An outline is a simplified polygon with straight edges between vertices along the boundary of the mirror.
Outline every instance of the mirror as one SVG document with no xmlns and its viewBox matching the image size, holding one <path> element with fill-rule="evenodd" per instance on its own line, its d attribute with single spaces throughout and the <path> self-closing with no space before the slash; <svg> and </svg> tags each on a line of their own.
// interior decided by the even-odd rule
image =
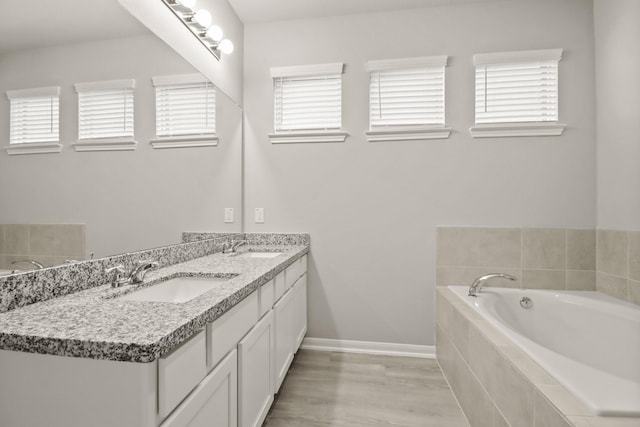
<svg viewBox="0 0 640 427">
<path fill-rule="evenodd" d="M 123 9 L 116 0 L 61 0 L 54 2 L 24 0 L 13 4 L 0 17 L 0 172 L 0 270 L 29 269 L 31 264 L 11 265 L 14 260 L 32 259 L 46 266 L 87 258 L 92 254 L 98 257 L 179 243 L 183 231 L 241 232 L 242 228 L 242 112 L 237 103 L 220 90 L 216 90 L 216 132 L 219 139 L 217 146 L 184 148 L 154 149 L 149 142 L 155 138 L 155 96 L 151 78 L 157 76 L 197 73 L 195 68 Z M 134 151 L 75 152 L 73 145 L 78 139 L 78 103 L 74 83 L 135 78 L 134 102 L 135 134 L 137 145 Z M 9 103 L 5 91 L 47 86 L 60 86 L 60 142 L 63 147 L 60 153 L 8 155 L 4 148 L 9 145 Z M 225 208 L 234 208 L 234 223 L 225 223 Z"/>
</svg>

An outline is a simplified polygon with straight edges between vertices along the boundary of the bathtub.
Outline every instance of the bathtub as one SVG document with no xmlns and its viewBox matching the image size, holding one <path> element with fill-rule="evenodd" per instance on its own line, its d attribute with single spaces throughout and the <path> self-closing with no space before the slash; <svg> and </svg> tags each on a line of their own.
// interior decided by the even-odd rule
<svg viewBox="0 0 640 427">
<path fill-rule="evenodd" d="M 597 416 L 640 416 L 640 307 L 594 292 L 528 290 L 524 289 L 483 288 L 476 298 L 467 296 L 468 286 L 450 286 L 455 293 L 496 327 L 582 401 Z M 533 305 L 527 309 L 520 306 L 520 299 L 525 296 L 531 299 Z"/>
</svg>

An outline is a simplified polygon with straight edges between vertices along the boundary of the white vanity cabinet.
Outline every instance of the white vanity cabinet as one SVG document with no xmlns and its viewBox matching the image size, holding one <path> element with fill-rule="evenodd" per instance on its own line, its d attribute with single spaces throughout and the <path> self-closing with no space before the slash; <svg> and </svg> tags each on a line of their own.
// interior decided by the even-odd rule
<svg viewBox="0 0 640 427">
<path fill-rule="evenodd" d="M 270 311 L 257 324 L 238 344 L 238 360 L 239 366 L 238 379 L 239 387 L 238 418 L 240 427 L 260 427 L 267 415 L 274 398 L 272 369 L 273 365 L 273 348 L 274 338 L 273 315 Z"/>
<path fill-rule="evenodd" d="M 0 426 L 23 427 L 85 427 L 89 425 L 93 427 L 258 427 L 262 425 L 306 331 L 307 313 L 306 255 L 296 261 L 218 318 L 168 353 L 150 363 L 141 363 L 58 356 L 0 350 Z"/>
<path fill-rule="evenodd" d="M 294 350 L 296 353 L 302 342 L 307 331 L 307 280 L 306 267 L 305 269 L 305 274 L 300 277 L 293 287 L 294 313 L 294 324 L 293 328 L 294 340 Z"/>
<path fill-rule="evenodd" d="M 274 361 L 275 383 L 275 392 L 277 393 L 292 362 L 294 353 L 294 292 L 290 290 L 273 306 L 273 310 L 275 329 L 275 354 Z"/>
<path fill-rule="evenodd" d="M 237 427 L 237 410 L 238 406 L 237 379 L 238 372 L 237 367 L 237 351 L 233 349 L 197 387 L 177 409 L 164 422 L 160 427 Z"/>
</svg>

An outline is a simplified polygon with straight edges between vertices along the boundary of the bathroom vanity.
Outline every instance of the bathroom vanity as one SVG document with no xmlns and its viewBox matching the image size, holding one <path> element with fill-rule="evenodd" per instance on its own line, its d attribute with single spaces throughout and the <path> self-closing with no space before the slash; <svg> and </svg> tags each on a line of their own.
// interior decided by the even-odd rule
<svg viewBox="0 0 640 427">
<path fill-rule="evenodd" d="M 104 285 L 27 306 L 0 314 L 0 426 L 130 426 L 134 427 L 171 426 L 261 426 L 307 329 L 307 245 L 284 246 L 250 246 L 235 254 L 216 253 L 148 272 L 142 285 L 114 288 Z M 209 290 L 184 302 L 166 302 L 167 295 L 146 297 L 141 293 L 167 280 L 186 277 L 206 281 L 211 278 L 219 280 Z M 138 292 L 141 299 L 132 298 Z"/>
</svg>

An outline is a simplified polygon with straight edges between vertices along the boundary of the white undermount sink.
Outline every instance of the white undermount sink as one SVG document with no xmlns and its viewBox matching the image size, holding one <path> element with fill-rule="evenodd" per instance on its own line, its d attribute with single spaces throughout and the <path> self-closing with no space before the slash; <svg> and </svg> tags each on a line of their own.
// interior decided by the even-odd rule
<svg viewBox="0 0 640 427">
<path fill-rule="evenodd" d="M 282 252 L 275 252 L 255 251 L 248 251 L 250 252 L 246 252 L 239 255 L 240 257 L 257 258 L 274 258 L 282 254 Z"/>
<path fill-rule="evenodd" d="M 221 283 L 229 280 L 233 277 L 179 277 L 170 279 L 137 291 L 124 295 L 117 299 L 132 301 L 184 303 L 191 300 L 213 289 Z"/>
</svg>

